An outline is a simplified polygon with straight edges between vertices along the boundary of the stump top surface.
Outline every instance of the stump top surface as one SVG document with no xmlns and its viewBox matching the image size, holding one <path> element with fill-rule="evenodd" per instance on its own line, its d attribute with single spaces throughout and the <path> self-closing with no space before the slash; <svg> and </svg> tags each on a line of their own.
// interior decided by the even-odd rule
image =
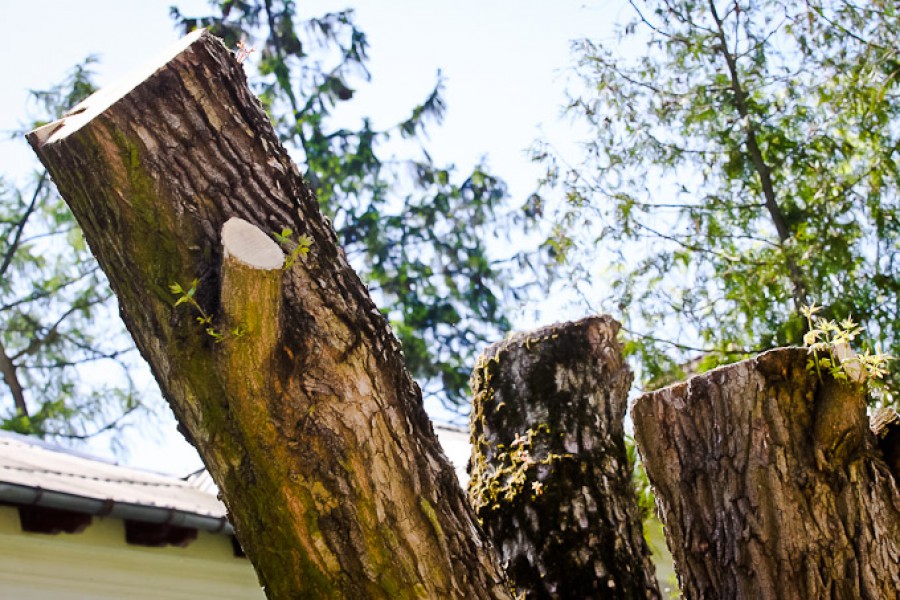
<svg viewBox="0 0 900 600">
<path fill-rule="evenodd" d="M 226 254 L 253 268 L 267 270 L 280 269 L 284 263 L 284 256 L 281 250 L 275 242 L 259 228 L 242 219 L 234 217 L 226 222 L 222 230 L 222 242 Z"/>
<path fill-rule="evenodd" d="M 101 114 L 118 100 L 126 95 L 152 76 L 161 68 L 200 39 L 211 36 L 205 29 L 198 29 L 182 38 L 165 49 L 152 59 L 128 73 L 113 83 L 100 89 L 68 111 L 62 118 L 34 130 L 28 136 L 36 146 L 55 143 L 67 137 Z"/>
</svg>

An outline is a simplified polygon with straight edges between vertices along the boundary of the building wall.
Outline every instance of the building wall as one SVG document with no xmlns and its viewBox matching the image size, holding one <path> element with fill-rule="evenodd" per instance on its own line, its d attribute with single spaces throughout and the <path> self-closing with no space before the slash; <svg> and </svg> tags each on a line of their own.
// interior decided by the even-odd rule
<svg viewBox="0 0 900 600">
<path fill-rule="evenodd" d="M 49 535 L 21 532 L 17 508 L 0 505 L 0 597 L 20 600 L 76 600 L 135 599 L 203 599 L 232 600 L 265 598 L 252 567 L 247 559 L 234 557 L 230 537 L 200 531 L 196 540 L 184 548 L 173 547 L 151 548 L 125 544 L 124 524 L 120 519 L 94 517 L 92 524 L 81 533 Z"/>
</svg>

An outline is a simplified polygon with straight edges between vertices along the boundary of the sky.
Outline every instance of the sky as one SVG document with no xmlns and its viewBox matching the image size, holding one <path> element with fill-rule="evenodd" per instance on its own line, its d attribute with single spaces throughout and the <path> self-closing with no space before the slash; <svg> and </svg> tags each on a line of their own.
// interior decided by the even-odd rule
<svg viewBox="0 0 900 600">
<path fill-rule="evenodd" d="M 538 138 L 548 139 L 564 151 L 575 149 L 579 134 L 561 113 L 572 62 L 571 42 L 582 37 L 613 40 L 613 26 L 628 15 L 620 0 L 444 0 L 374 0 L 343 2 L 297 2 L 302 17 L 353 6 L 358 26 L 368 35 L 372 83 L 359 86 L 346 118 L 371 117 L 375 126 L 386 126 L 405 118 L 409 108 L 422 100 L 433 87 L 439 69 L 445 78 L 446 117 L 441 127 L 429 129 L 428 150 L 438 163 L 454 163 L 463 171 L 485 158 L 491 171 L 507 180 L 512 205 L 520 204 L 533 190 L 541 169 L 528 161 L 527 148 Z M 0 173 L 21 183 L 38 165 L 23 139 L 9 139 L 9 132 L 22 128 L 29 120 L 28 90 L 45 89 L 62 80 L 71 66 L 92 54 L 100 60 L 94 67 L 97 84 L 108 85 L 139 66 L 179 38 L 167 9 L 175 3 L 185 16 L 208 14 L 205 0 L 29 0 L 0 0 L 0 16 L 7 55 L 0 65 L 0 134 Z M 122 463 L 181 475 L 200 467 L 199 458 L 174 430 L 174 421 L 164 408 L 150 430 L 132 432 Z M 555 308 L 535 322 L 519 320 L 515 326 L 524 328 L 582 316 L 577 308 Z M 534 310 L 519 313 L 534 315 Z"/>
</svg>

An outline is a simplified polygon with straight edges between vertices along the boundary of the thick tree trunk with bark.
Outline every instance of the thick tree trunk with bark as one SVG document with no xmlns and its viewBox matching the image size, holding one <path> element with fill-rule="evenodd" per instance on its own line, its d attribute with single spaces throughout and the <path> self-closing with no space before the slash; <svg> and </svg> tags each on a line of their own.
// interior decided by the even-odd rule
<svg viewBox="0 0 900 600">
<path fill-rule="evenodd" d="M 516 589 L 528 598 L 659 598 L 651 556 L 642 535 L 640 516 L 625 447 L 623 424 L 632 377 L 616 338 L 620 325 L 608 317 L 595 317 L 517 335 L 488 349 L 480 357 L 473 376 L 474 405 L 471 420 L 472 449 L 469 495 L 484 526 L 497 548 Z"/>
<path fill-rule="evenodd" d="M 862 384 L 833 382 L 808 371 L 806 350 L 793 348 L 772 351 L 637 398 L 633 413 L 639 449 L 656 494 L 683 591 L 687 598 L 737 598 L 760 599 L 806 598 L 878 599 L 897 598 L 900 587 L 900 492 L 867 422 Z"/>
<path fill-rule="evenodd" d="M 404 368 L 397 341 L 337 245 L 335 235 L 276 136 L 260 104 L 247 87 L 242 68 L 219 40 L 204 32 L 191 35 L 148 71 L 123 85 L 98 92 L 60 121 L 31 132 L 28 139 L 67 200 L 119 299 L 122 316 L 180 422 L 218 484 L 243 547 L 257 569 L 269 597 L 426 598 L 508 598 L 505 580 L 488 545 L 481 541 L 478 526 L 422 408 L 420 391 Z M 285 228 L 312 238 L 310 253 L 291 268 L 280 268 L 266 237 Z M 169 286 L 179 282 L 185 290 L 196 277 L 196 292 L 178 306 Z"/>
</svg>

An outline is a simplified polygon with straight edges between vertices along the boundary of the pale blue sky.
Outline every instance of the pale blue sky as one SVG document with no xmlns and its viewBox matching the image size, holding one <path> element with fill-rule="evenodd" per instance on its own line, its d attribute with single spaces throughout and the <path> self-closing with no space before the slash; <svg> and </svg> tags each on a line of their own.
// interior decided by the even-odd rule
<svg viewBox="0 0 900 600">
<path fill-rule="evenodd" d="M 530 193 L 537 171 L 525 160 L 524 149 L 542 132 L 566 141 L 568 123 L 557 118 L 564 99 L 565 68 L 571 63 L 570 40 L 585 36 L 610 38 L 613 23 L 624 15 L 620 0 L 561 0 L 553 3 L 539 0 L 460 0 L 439 2 L 424 0 L 375 0 L 344 3 L 319 1 L 298 3 L 302 12 L 312 14 L 354 5 L 360 25 L 369 37 L 373 83 L 359 86 L 356 98 L 347 107 L 384 125 L 401 120 L 409 108 L 429 91 L 440 68 L 446 77 L 447 120 L 442 128 L 432 130 L 429 149 L 438 161 L 455 162 L 464 169 L 486 154 L 493 169 L 509 180 L 514 197 Z M 0 0 L 0 22 L 5 23 L 4 45 L 8 53 L 0 68 L 4 89 L 0 99 L 0 131 L 8 131 L 25 122 L 27 89 L 43 89 L 59 81 L 71 66 L 91 53 L 99 57 L 98 82 L 106 84 L 139 65 L 178 37 L 168 15 L 168 6 L 176 3 L 185 14 L 205 13 L 206 0 L 159 1 L 119 0 Z M 0 147 L 3 172 L 21 173 L 32 161 L 22 142 L 11 145 L 5 139 Z"/>
<path fill-rule="evenodd" d="M 562 148 L 571 147 L 578 138 L 568 121 L 559 117 L 563 102 L 567 67 L 571 65 L 570 41 L 582 37 L 611 39 L 614 23 L 627 16 L 620 0 L 460 0 L 439 2 L 430 0 L 371 0 L 352 2 L 297 2 L 303 14 L 317 14 L 350 6 L 356 7 L 358 25 L 367 33 L 370 46 L 372 84 L 358 86 L 358 94 L 342 116 L 349 119 L 368 116 L 383 127 L 397 121 L 432 88 L 438 68 L 445 74 L 448 111 L 443 127 L 431 129 L 428 150 L 438 162 L 453 162 L 464 170 L 486 156 L 491 170 L 508 181 L 513 203 L 520 204 L 533 189 L 540 170 L 528 161 L 525 150 L 537 137 L 549 138 Z M 0 131 L 7 132 L 27 123 L 27 89 L 43 89 L 59 81 L 70 67 L 90 54 L 98 55 L 97 81 L 104 86 L 146 61 L 179 37 L 168 15 L 168 6 L 176 3 L 186 15 L 206 13 L 205 0 L 161 1 L 117 0 L 0 0 L 0 23 L 4 24 L 5 59 L 0 64 Z M 137 434 L 130 448 L 130 464 L 184 474 L 200 463 L 181 440 L 170 421 L 155 428 L 164 437 L 155 443 Z M 36 164 L 25 142 L 4 137 L 0 143 L 0 171 L 20 182 Z M 541 320 L 547 322 L 575 317 L 581 314 L 552 314 Z"/>
</svg>

